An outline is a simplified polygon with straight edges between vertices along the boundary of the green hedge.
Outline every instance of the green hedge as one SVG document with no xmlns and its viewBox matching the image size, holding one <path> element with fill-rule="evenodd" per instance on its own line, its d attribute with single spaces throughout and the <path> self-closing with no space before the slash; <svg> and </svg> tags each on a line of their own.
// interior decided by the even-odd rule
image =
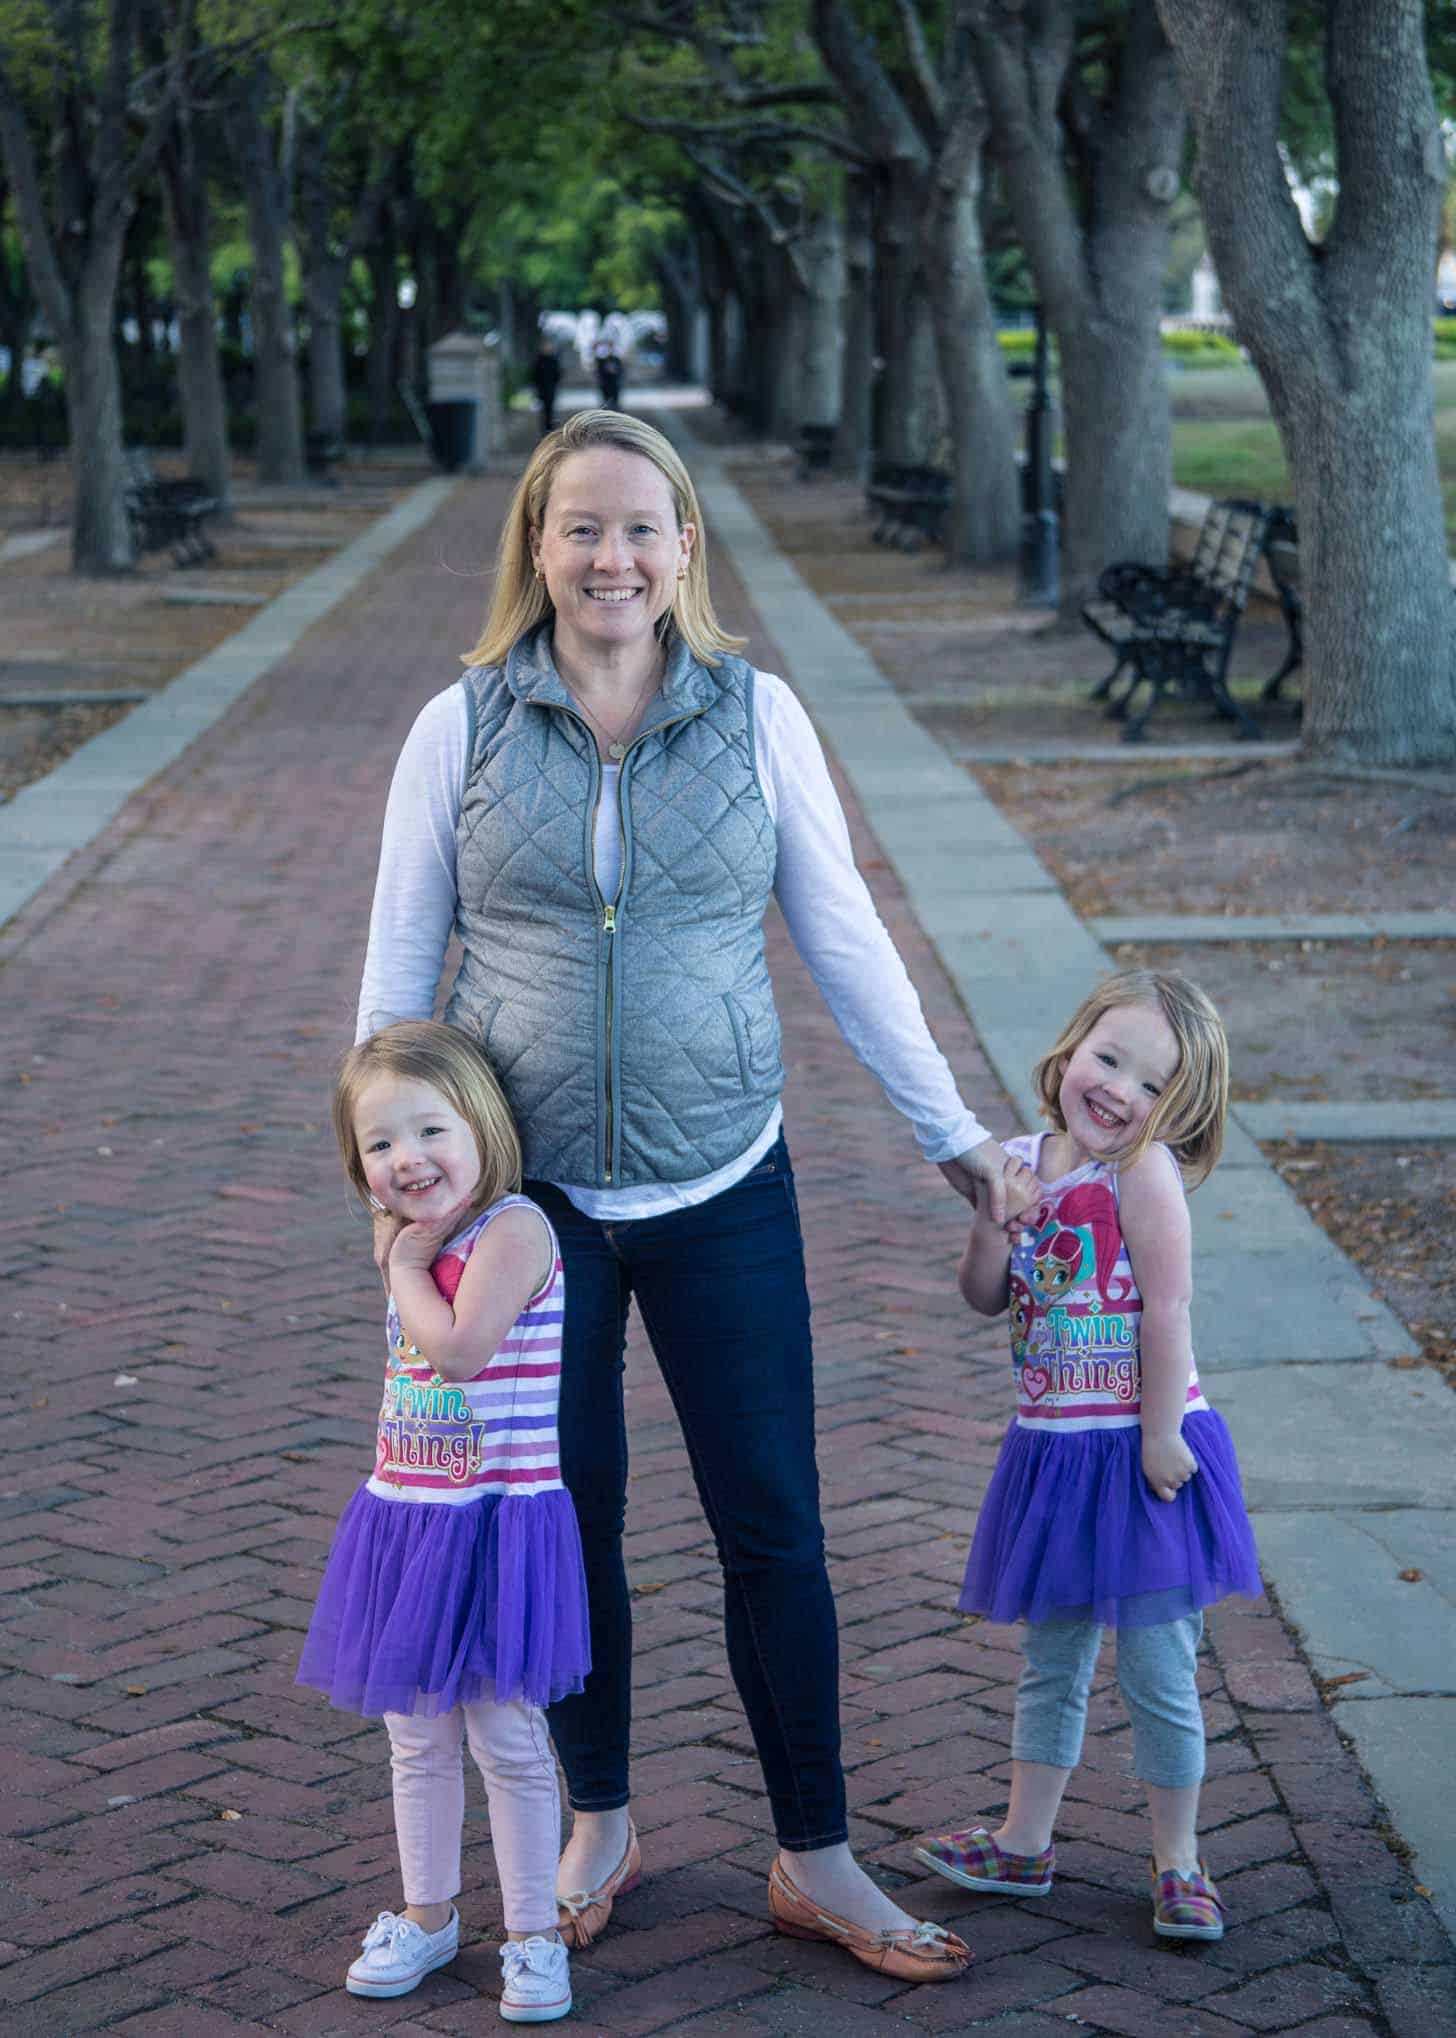
<svg viewBox="0 0 1456 2038">
<path fill-rule="evenodd" d="M 1237 365 L 1242 359 L 1242 352 L 1236 343 L 1216 333 L 1181 329 L 1162 334 L 1162 344 L 1164 355 L 1187 367 L 1207 367 Z M 998 331 L 997 337 L 1004 356 L 1012 363 L 1031 360 L 1035 347 L 1035 329 L 1023 327 Z"/>
</svg>

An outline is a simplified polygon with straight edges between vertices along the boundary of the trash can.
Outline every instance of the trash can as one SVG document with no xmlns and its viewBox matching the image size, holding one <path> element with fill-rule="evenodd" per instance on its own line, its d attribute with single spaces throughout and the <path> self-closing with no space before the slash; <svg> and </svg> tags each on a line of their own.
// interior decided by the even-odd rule
<svg viewBox="0 0 1456 2038">
<path fill-rule="evenodd" d="M 428 391 L 427 416 L 435 460 L 447 471 L 482 471 L 491 434 L 491 421 L 482 411 L 490 396 L 490 366 L 485 341 L 465 331 L 446 335 L 428 349 Z"/>
<path fill-rule="evenodd" d="M 433 457 L 446 472 L 453 473 L 472 465 L 475 458 L 479 404 L 475 399 L 457 399 L 428 402 L 426 407 Z"/>
</svg>

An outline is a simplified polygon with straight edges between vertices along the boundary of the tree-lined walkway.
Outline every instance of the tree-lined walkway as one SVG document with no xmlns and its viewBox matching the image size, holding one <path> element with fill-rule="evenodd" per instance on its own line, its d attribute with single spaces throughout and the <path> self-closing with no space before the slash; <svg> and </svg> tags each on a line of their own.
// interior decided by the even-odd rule
<svg viewBox="0 0 1456 2038">
<path fill-rule="evenodd" d="M 472 1815 L 461 1960 L 399 2003 L 359 2003 L 341 1992 L 341 1971 L 370 1917 L 398 1900 L 383 1733 L 291 1689 L 298 1638 L 338 1508 L 368 1465 L 383 1343 L 363 1224 L 350 1217 L 325 1121 L 330 1068 L 350 1033 L 379 819 L 392 756 L 420 701 L 449 680 L 478 626 L 501 483 L 472 483 L 126 813 L 83 862 L 0 936 L 13 1193 L 0 1224 L 14 1400 L 7 1427 L 0 1687 L 0 1870 L 12 1895 L 0 1928 L 0 2022 L 28 2038 L 107 2027 L 196 2038 L 235 2031 L 471 2033 L 493 2026 L 498 1912 L 482 1813 Z M 1435 2038 L 1455 2029 L 1448 1944 L 1377 1825 L 1373 1804 L 1277 1618 L 1266 1607 L 1218 1614 L 1205 1675 L 1212 1735 L 1208 1854 L 1237 1926 L 1218 1948 L 1169 1951 L 1147 1929 L 1146 1841 L 1120 1708 L 1103 1682 L 1087 1764 L 1070 1793 L 1056 1892 L 1036 1907 L 976 1901 L 916 1877 L 906 1840 L 927 1825 L 993 1811 L 1004 1789 L 1014 1638 L 958 1619 L 953 1602 L 973 1514 L 1004 1424 L 1003 1331 L 970 1322 L 950 1285 L 961 1213 L 837 1035 L 779 932 L 772 945 L 792 1075 L 787 1103 L 815 1291 L 826 1516 L 844 1633 L 846 1734 L 856 1841 L 922 1909 L 966 1931 L 978 1958 L 965 1983 L 905 1992 L 830 1951 L 773 1936 L 762 1897 L 772 1847 L 758 1778 L 721 1654 L 717 1573 L 665 1396 L 640 1352 L 629 1374 L 634 1457 L 629 1548 L 638 1619 L 637 1809 L 648 1876 L 597 1950 L 574 1962 L 578 2029 L 615 2033 L 1001 2032 L 1003 2038 L 1213 2038 L 1296 2030 L 1308 2038 Z M 856 816 L 867 872 L 967 1094 L 1001 1131 L 1012 1123 L 935 959 Z M 719 599 L 765 665 L 780 662 L 718 556 Z"/>
</svg>

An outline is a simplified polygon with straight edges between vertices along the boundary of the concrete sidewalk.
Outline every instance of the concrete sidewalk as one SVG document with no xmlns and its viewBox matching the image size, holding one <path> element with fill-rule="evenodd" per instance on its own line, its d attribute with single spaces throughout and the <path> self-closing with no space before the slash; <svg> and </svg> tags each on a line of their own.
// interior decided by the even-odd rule
<svg viewBox="0 0 1456 2038">
<path fill-rule="evenodd" d="M 485 550 L 505 486 L 468 481 L 43 884 L 0 935 L 12 1143 L 43 1192 L 0 1220 L 9 1323 L 25 1369 L 5 1423 L 0 1855 L 10 1897 L 0 1937 L 0 2015 L 22 2038 L 106 2028 L 181 2038 L 239 2032 L 476 2032 L 494 2013 L 497 1894 L 480 1811 L 470 1818 L 461 1960 L 394 2005 L 346 1998 L 340 1973 L 373 1913 L 398 1901 L 383 1734 L 291 1688 L 297 1645 L 338 1508 L 367 1469 L 381 1355 L 377 1292 L 324 1125 L 329 1068 L 350 1033 L 380 813 L 393 758 L 418 704 L 451 679 L 479 627 L 482 587 L 449 563 Z M 946 1277 L 962 1231 L 959 1210 L 836 1033 L 778 929 L 771 945 L 792 1071 L 787 1101 L 815 1298 L 825 1516 L 844 1633 L 844 1721 L 856 1844 L 909 1903 L 966 1931 L 978 1958 L 965 1983 L 911 1991 L 767 1929 L 762 1884 L 772 1853 L 757 1774 L 722 1658 L 717 1571 L 665 1394 L 639 1347 L 629 1363 L 631 1573 L 637 1613 L 636 1804 L 648 1875 L 600 1946 L 573 1963 L 581 2031 L 746 2034 L 998 2031 L 1002 2038 L 1217 2038 L 1280 2030 L 1318 2038 L 1437 2038 L 1456 2029 L 1452 1954 L 1277 1617 L 1265 1607 L 1220 1609 L 1210 1623 L 1208 1853 L 1239 1926 L 1220 1947 L 1170 1951 L 1148 1933 L 1145 1824 L 1105 1663 L 1086 1762 L 1069 1796 L 1056 1892 L 1035 1908 L 973 1899 L 918 1877 L 907 1843 L 927 1826 L 989 1813 L 1003 1797 L 1015 1637 L 955 1617 L 954 1588 L 1005 1417 L 1003 1331 L 969 1322 Z M 896 819 L 918 805 L 927 832 L 950 822 L 914 796 L 914 758 L 877 789 L 849 724 L 844 759 L 876 799 L 875 828 L 924 893 L 914 909 L 845 785 L 866 874 L 967 1092 L 1000 1132 L 1015 1119 L 926 932 L 954 901 Z M 806 607 L 746 586 L 720 548 L 714 580 L 725 619 L 811 695 Z M 1026 875 L 1015 842 L 996 837 L 1005 873 Z M 714 533 L 742 551 L 722 500 Z M 981 1037 L 1006 1052 L 989 1006 Z"/>
</svg>

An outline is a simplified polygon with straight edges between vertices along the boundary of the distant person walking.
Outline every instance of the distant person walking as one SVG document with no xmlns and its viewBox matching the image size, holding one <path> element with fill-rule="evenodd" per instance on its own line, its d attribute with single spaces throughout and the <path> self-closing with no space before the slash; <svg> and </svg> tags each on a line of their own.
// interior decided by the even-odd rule
<svg viewBox="0 0 1456 2038">
<path fill-rule="evenodd" d="M 561 377 L 561 364 L 552 341 L 543 335 L 532 366 L 531 379 L 540 413 L 540 429 L 542 437 L 554 429 L 556 399 Z"/>
<path fill-rule="evenodd" d="M 613 346 L 609 344 L 596 356 L 596 373 L 603 405 L 610 409 L 619 409 L 623 372 L 623 362 Z"/>
</svg>

